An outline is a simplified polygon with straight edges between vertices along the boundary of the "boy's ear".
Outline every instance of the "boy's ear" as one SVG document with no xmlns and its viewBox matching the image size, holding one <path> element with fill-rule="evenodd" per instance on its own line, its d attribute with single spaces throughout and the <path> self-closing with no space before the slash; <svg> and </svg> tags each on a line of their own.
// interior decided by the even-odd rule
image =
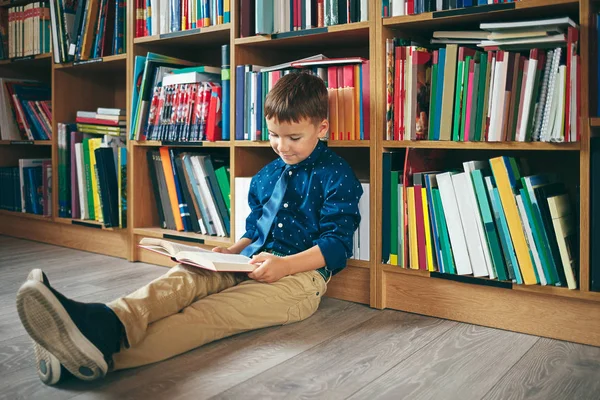
<svg viewBox="0 0 600 400">
<path fill-rule="evenodd" d="M 325 119 L 319 124 L 318 129 L 318 137 L 321 138 L 327 137 L 326 136 L 329 128 L 329 124 L 327 119 Z"/>
</svg>

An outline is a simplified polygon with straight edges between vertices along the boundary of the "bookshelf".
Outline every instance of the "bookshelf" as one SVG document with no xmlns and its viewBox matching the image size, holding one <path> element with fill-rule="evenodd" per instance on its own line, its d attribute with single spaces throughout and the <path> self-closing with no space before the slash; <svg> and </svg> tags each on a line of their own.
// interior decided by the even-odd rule
<svg viewBox="0 0 600 400">
<path fill-rule="evenodd" d="M 235 124 L 235 66 L 245 64 L 272 65 L 320 53 L 329 57 L 362 56 L 371 61 L 370 141 L 331 141 L 327 145 L 350 162 L 358 177 L 370 181 L 370 238 L 370 261 L 349 260 L 347 268 L 331 280 L 327 295 L 366 304 L 378 309 L 389 308 L 526 333 L 600 346 L 600 293 L 589 291 L 590 261 L 589 219 L 590 215 L 590 137 L 599 131 L 600 119 L 589 112 L 593 101 L 586 90 L 582 90 L 582 134 L 580 142 L 567 144 L 501 142 L 384 141 L 385 107 L 385 40 L 392 37 L 414 37 L 429 38 L 434 30 L 478 27 L 479 22 L 550 17 L 566 15 L 579 22 L 583 88 L 594 87 L 593 53 L 595 29 L 592 17 L 600 5 L 590 0 L 524 0 L 514 3 L 474 7 L 467 13 L 448 11 L 389 18 L 381 18 L 381 0 L 369 1 L 369 21 L 276 35 L 239 37 L 240 0 L 231 0 L 231 23 L 181 32 L 134 38 L 135 10 L 131 1 L 127 10 L 127 53 L 79 64 L 53 65 L 50 53 L 28 59 L 0 61 L 0 75 L 40 79 L 53 82 L 53 127 L 55 133 L 59 122 L 74 120 L 76 110 L 102 106 L 126 108 L 129 122 L 135 56 L 144 55 L 149 51 L 216 66 L 220 65 L 221 44 L 230 44 L 231 84 L 231 131 L 233 136 Z M 570 181 L 569 190 L 580 196 L 580 290 L 571 290 L 557 287 L 499 284 L 476 278 L 454 279 L 425 271 L 405 269 L 381 263 L 382 226 L 382 153 L 387 150 L 404 151 L 408 148 L 444 150 L 458 159 L 483 159 L 498 155 L 518 155 L 545 166 L 553 165 L 563 177 Z M 51 219 L 16 212 L 0 211 L 0 233 L 171 267 L 172 262 L 136 248 L 140 238 L 149 236 L 209 247 L 230 245 L 233 239 L 162 229 L 159 224 L 147 163 L 147 153 L 165 145 L 229 157 L 232 205 L 235 197 L 235 177 L 251 177 L 275 157 L 268 143 L 237 140 L 188 144 L 129 140 L 128 145 L 128 229 L 104 229 L 97 223 L 56 217 L 56 204 Z M 0 142 L 0 166 L 10 165 L 22 157 L 51 156 L 57 170 L 57 143 L 55 134 L 52 140 L 29 143 Z M 57 199 L 56 172 L 54 178 L 54 205 Z M 235 208 L 231 207 L 231 220 L 235 221 Z"/>
</svg>

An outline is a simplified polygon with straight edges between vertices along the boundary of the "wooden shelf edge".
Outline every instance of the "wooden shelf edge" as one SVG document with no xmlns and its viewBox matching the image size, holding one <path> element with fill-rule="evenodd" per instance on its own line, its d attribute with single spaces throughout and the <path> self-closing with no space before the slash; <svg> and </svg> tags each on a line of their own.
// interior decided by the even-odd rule
<svg viewBox="0 0 600 400">
<path fill-rule="evenodd" d="M 134 228 L 133 233 L 134 235 L 150 237 L 184 241 L 209 246 L 228 246 L 233 244 L 232 239 L 227 237 L 217 237 L 188 232 L 181 232 L 173 230 L 158 228 L 160 227 L 148 227 L 146 228 Z M 135 241 L 134 245 L 138 245 Z"/>
<path fill-rule="evenodd" d="M 52 146 L 52 140 L 32 140 L 34 141 L 28 140 L 0 140 L 0 145 L 24 146 L 32 146 L 30 145 L 39 146 Z"/>
<path fill-rule="evenodd" d="M 508 7 L 501 5 L 509 3 L 502 3 L 498 5 L 487 5 L 470 7 L 466 13 L 461 13 L 461 9 L 453 10 L 448 10 L 433 12 L 429 12 L 418 14 L 383 18 L 383 26 L 393 28 L 400 28 L 404 25 L 413 24 L 421 22 L 432 22 L 436 20 L 443 20 L 454 19 L 459 20 L 463 17 L 472 17 L 481 14 L 505 12 L 528 9 L 543 8 L 565 5 L 574 5 L 578 4 L 578 0 L 521 0 Z M 481 11 L 478 11 L 479 6 Z"/>
<path fill-rule="evenodd" d="M 12 64 L 17 65 L 21 62 L 36 60 L 44 60 L 52 57 L 52 53 L 44 53 L 36 55 L 8 59 L 4 59 L 0 60 L 0 65 L 7 65 Z M 0 7 L 3 7 L 2 3 L 0 3 Z"/>
<path fill-rule="evenodd" d="M 231 30 L 231 23 L 224 23 L 226 24 L 213 25 L 208 27 L 198 28 L 190 30 L 174 32 L 163 34 L 142 37 L 134 38 L 134 44 L 148 44 L 159 43 L 162 41 L 178 38 L 196 36 L 201 37 L 213 33 L 227 31 Z"/>
<path fill-rule="evenodd" d="M 363 22 L 359 22 L 336 25 L 325 27 L 314 28 L 297 31 L 271 35 L 257 35 L 248 37 L 238 38 L 235 39 L 235 45 L 249 45 L 286 40 L 286 41 L 313 35 L 327 35 L 328 33 L 347 32 L 364 30 L 368 30 L 370 26 L 370 21 L 365 21 Z"/>
<path fill-rule="evenodd" d="M 233 142 L 233 146 L 236 147 L 270 147 L 270 142 L 268 141 L 258 141 L 240 140 L 236 140 L 234 141 Z"/>
<path fill-rule="evenodd" d="M 371 144 L 371 140 L 328 140 L 327 143 L 328 147 L 350 147 L 369 148 Z"/>
<path fill-rule="evenodd" d="M 92 229 L 100 229 L 104 231 L 123 232 L 127 230 L 123 228 L 113 227 L 108 228 L 104 226 L 104 224 L 94 220 L 86 220 L 67 218 L 59 217 L 54 218 L 54 222 L 62 224 L 73 225 L 91 228 Z"/>
<path fill-rule="evenodd" d="M 600 117 L 594 117 L 590 118 L 590 126 L 593 127 L 600 127 Z"/>
<path fill-rule="evenodd" d="M 347 266 L 354 267 L 369 269 L 370 269 L 370 262 L 368 261 L 353 259 L 349 259 L 347 262 Z"/>
<path fill-rule="evenodd" d="M 126 53 L 120 54 L 103 57 L 86 60 L 72 62 L 61 64 L 54 64 L 54 67 L 57 69 L 76 68 L 86 66 L 92 64 L 107 64 L 120 61 L 126 61 L 127 57 Z"/>
<path fill-rule="evenodd" d="M 220 147 L 227 148 L 231 147 L 231 141 L 220 141 L 212 142 L 208 141 L 194 142 L 181 142 L 159 141 L 132 141 L 131 142 L 133 146 L 144 147 L 158 147 L 162 146 L 181 147 Z"/>
<path fill-rule="evenodd" d="M 18 212 L 19 211 L 0 210 L 0 217 L 5 216 L 13 217 L 15 218 L 30 219 L 44 221 L 49 222 L 53 222 L 52 217 L 28 213 Z"/>
<path fill-rule="evenodd" d="M 430 271 L 421 270 L 409 269 L 389 264 L 380 264 L 380 268 L 385 272 L 401 274 L 405 274 L 415 276 L 425 277 L 430 278 Z"/>
<path fill-rule="evenodd" d="M 383 140 L 383 148 L 419 148 L 442 149 L 475 150 L 506 150 L 565 151 L 578 151 L 582 148 L 580 142 L 560 143 L 538 142 L 466 142 L 444 141 L 428 141 L 424 140 L 420 141 L 395 141 Z"/>
</svg>

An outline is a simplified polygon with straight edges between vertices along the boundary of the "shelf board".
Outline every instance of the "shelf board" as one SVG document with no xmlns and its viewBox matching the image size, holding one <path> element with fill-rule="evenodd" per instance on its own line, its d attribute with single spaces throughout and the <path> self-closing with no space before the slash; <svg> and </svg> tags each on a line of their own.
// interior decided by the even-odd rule
<svg viewBox="0 0 600 400">
<path fill-rule="evenodd" d="M 0 140 L 0 145 L 6 145 L 21 146 L 25 145 L 46 146 L 52 146 L 52 141 L 50 140 Z"/>
<path fill-rule="evenodd" d="M 218 237 L 199 234 L 188 232 L 183 232 L 155 227 L 150 227 L 146 228 L 134 228 L 133 231 L 134 235 L 166 239 L 178 240 L 211 246 L 229 246 L 233 244 L 232 239 L 227 237 Z"/>
<path fill-rule="evenodd" d="M 93 229 L 101 229 L 107 231 L 124 231 L 124 229 L 116 227 L 112 228 L 108 228 L 104 226 L 104 224 L 94 220 L 86 220 L 67 218 L 57 217 L 53 220 L 58 223 L 70 225 L 74 225 L 92 228 Z"/>
<path fill-rule="evenodd" d="M 356 46 L 357 42 L 363 42 L 367 44 L 369 40 L 369 22 L 357 22 L 355 23 L 337 25 L 326 27 L 309 29 L 270 35 L 259 35 L 235 39 L 235 46 L 272 47 L 305 46 L 313 46 L 317 43 L 319 46 L 328 45 L 349 45 Z"/>
<path fill-rule="evenodd" d="M 190 30 L 136 38 L 134 40 L 134 44 L 139 45 L 156 45 L 174 47 L 184 47 L 200 45 L 219 45 L 229 43 L 230 35 L 231 23 L 224 24 Z"/>
<path fill-rule="evenodd" d="M 449 149 L 472 150 L 536 150 L 555 151 L 559 150 L 564 151 L 580 151 L 580 142 L 562 143 L 532 142 L 466 142 L 444 141 L 383 141 L 383 142 L 383 148 L 416 148 Z"/>
<path fill-rule="evenodd" d="M 209 141 L 191 142 L 181 142 L 159 141 L 147 141 L 143 140 L 141 141 L 131 141 L 133 146 L 146 147 L 155 147 L 166 146 L 191 148 L 198 147 L 219 147 L 226 148 L 231 147 L 231 141 L 219 141 L 213 142 Z"/>
<path fill-rule="evenodd" d="M 372 141 L 368 140 L 329 140 L 326 142 L 328 147 L 360 147 L 369 148 Z"/>
<path fill-rule="evenodd" d="M 347 260 L 347 266 L 357 267 L 361 268 L 370 269 L 370 265 L 369 261 L 359 260 L 354 259 L 351 259 Z"/>
<path fill-rule="evenodd" d="M 270 142 L 268 141 L 260 141 L 240 140 L 236 140 L 232 143 L 234 143 L 234 147 L 270 147 Z"/>
<path fill-rule="evenodd" d="M 41 67 L 44 66 L 50 66 L 52 62 L 52 53 L 45 53 L 32 56 L 21 57 L 17 58 L 7 59 L 0 60 L 0 67 L 12 67 L 19 68 L 37 66 Z"/>
<path fill-rule="evenodd" d="M 5 1 L 0 1 L 0 8 L 6 7 L 10 7 L 26 5 L 33 2 L 33 0 L 12 0 L 14 1 L 7 0 L 3 0 Z"/>
<path fill-rule="evenodd" d="M 55 69 L 65 69 L 69 68 L 72 69 L 96 72 L 105 71 L 124 71 L 126 68 L 126 64 L 127 54 L 120 54 L 81 61 L 73 62 L 62 64 L 54 64 Z"/>
<path fill-rule="evenodd" d="M 486 21 L 511 18 L 517 19 L 536 18 L 543 18 L 547 16 L 561 16 L 565 14 L 577 17 L 580 3 L 576 0 L 522 0 L 516 2 L 485 5 L 458 9 L 423 13 L 414 15 L 391 17 L 382 19 L 384 27 L 400 29 L 416 29 L 422 31 L 438 30 L 443 27 L 454 27 L 470 23 L 476 25 Z"/>
<path fill-rule="evenodd" d="M 586 292 L 578 290 L 570 290 L 564 287 L 533 285 L 520 285 L 508 282 L 504 283 L 509 286 L 507 289 L 517 291 L 571 298 L 575 299 L 600 302 L 600 292 Z M 387 264 L 380 264 L 381 269 L 385 272 L 403 274 L 433 279 L 428 271 L 420 270 L 407 269 Z M 466 274 L 465 279 L 486 283 L 487 281 L 498 282 L 497 280 L 492 280 L 485 278 L 475 278 Z M 468 282 L 467 284 L 479 285 L 475 283 Z"/>
<path fill-rule="evenodd" d="M 25 213 L 21 212 L 4 210 L 0 210 L 0 217 L 2 216 L 6 216 L 27 219 L 32 219 L 44 221 L 52 222 L 52 218 L 41 215 L 34 214 L 30 213 Z"/>
<path fill-rule="evenodd" d="M 600 127 L 600 117 L 594 117 L 590 118 L 590 126 L 593 127 Z"/>
</svg>

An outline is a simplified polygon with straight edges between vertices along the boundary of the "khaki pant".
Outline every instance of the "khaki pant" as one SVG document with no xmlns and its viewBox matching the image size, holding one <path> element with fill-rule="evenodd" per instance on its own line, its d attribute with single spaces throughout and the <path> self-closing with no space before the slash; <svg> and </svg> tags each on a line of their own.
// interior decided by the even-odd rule
<svg viewBox="0 0 600 400">
<path fill-rule="evenodd" d="M 114 355 L 114 370 L 135 367 L 164 360 L 216 340 L 246 331 L 305 320 L 315 312 L 326 289 L 326 284 L 319 272 L 311 271 L 288 276 L 272 284 L 261 283 L 247 278 L 246 274 L 216 273 L 182 265 L 178 265 L 147 285 L 124 297 L 118 299 L 108 304 L 124 325 L 129 346 Z"/>
</svg>

